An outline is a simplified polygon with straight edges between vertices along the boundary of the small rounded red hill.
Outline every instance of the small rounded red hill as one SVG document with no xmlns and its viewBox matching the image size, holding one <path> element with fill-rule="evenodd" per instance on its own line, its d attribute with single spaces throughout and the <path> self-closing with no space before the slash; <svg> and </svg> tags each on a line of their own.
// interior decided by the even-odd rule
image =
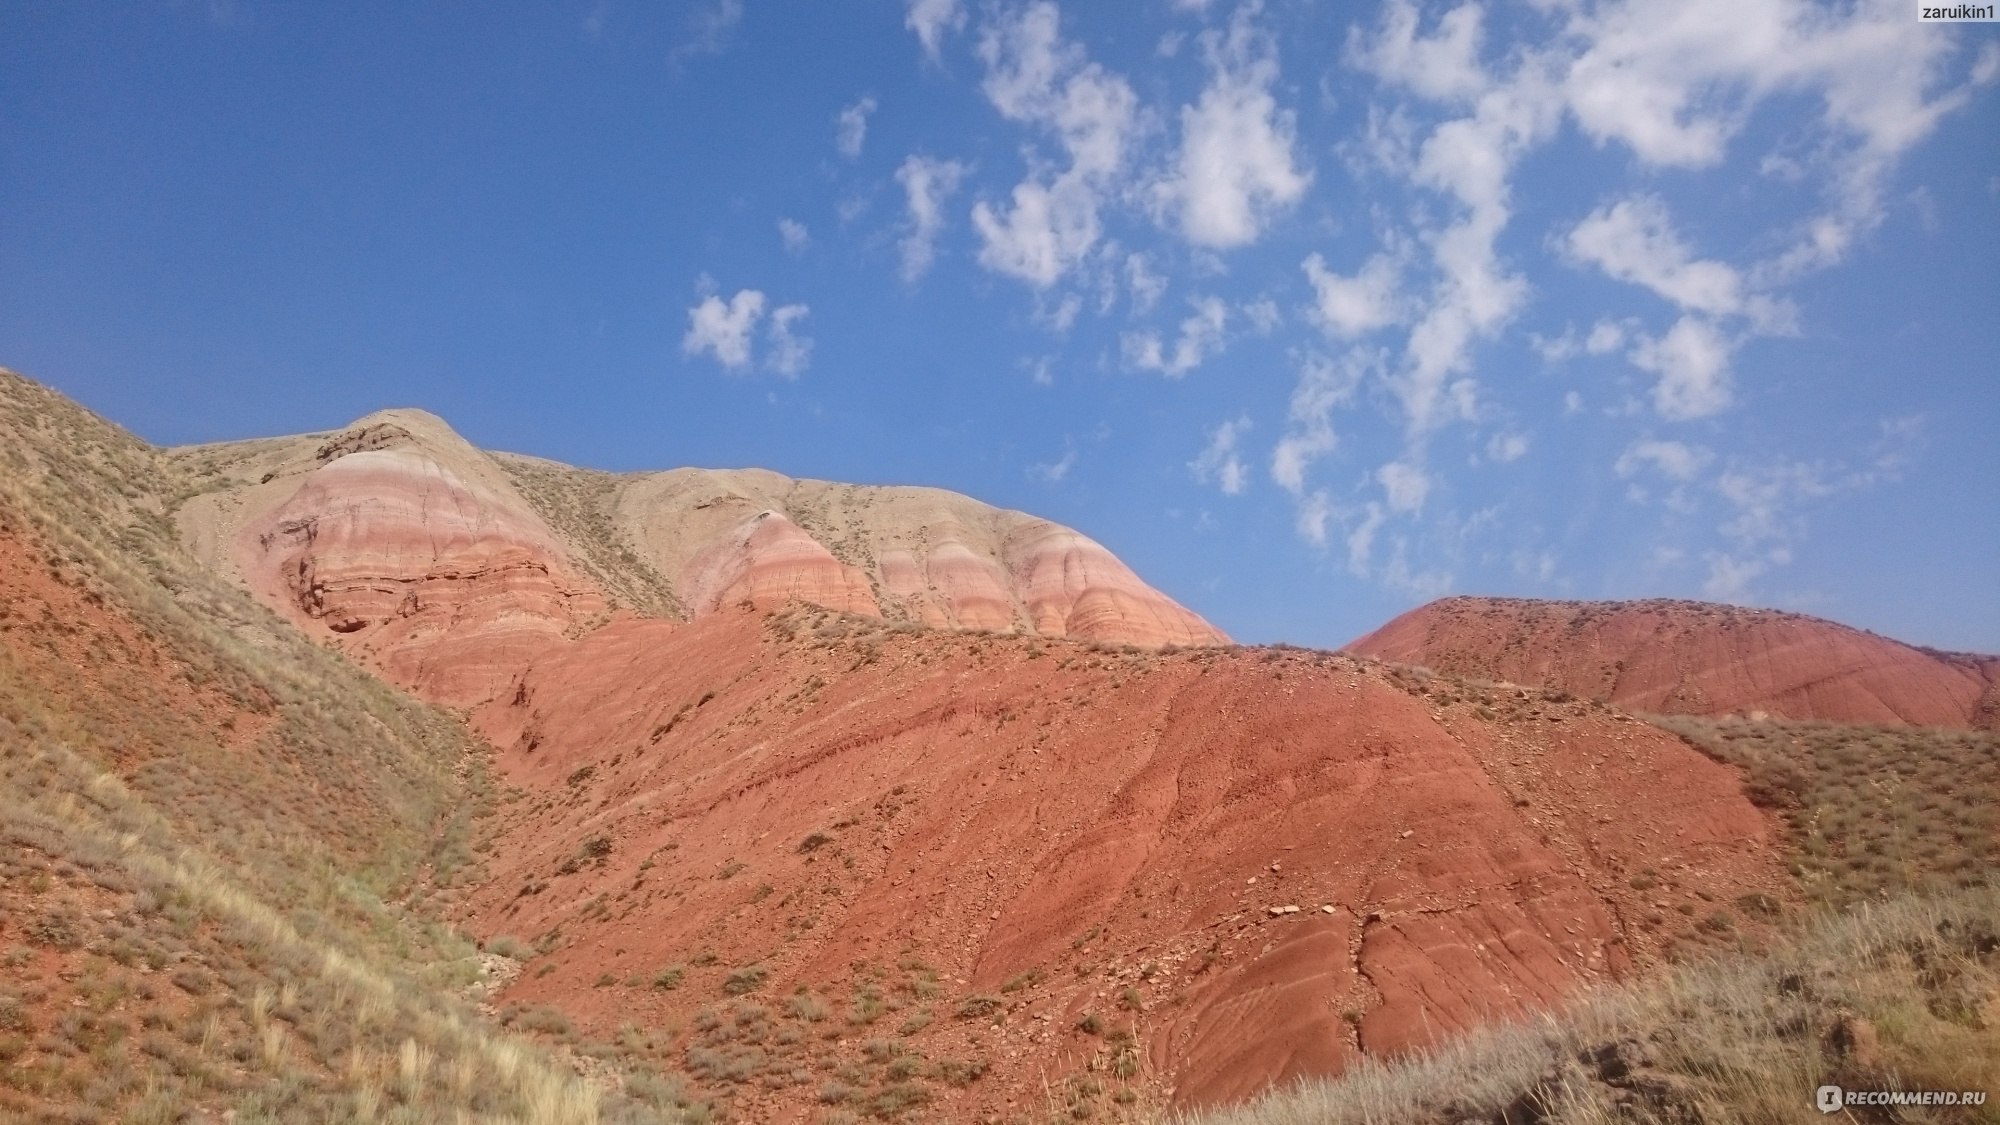
<svg viewBox="0 0 2000 1125">
<path fill-rule="evenodd" d="M 1718 716 L 1759 712 L 1796 719 L 1993 729 L 2000 724 L 2000 657 L 1927 650 L 1826 620 L 1780 611 L 1675 600 L 1583 602 L 1453 596 L 1418 607 L 1346 646 L 1346 651 L 1378 659 L 1426 666 L 1443 673 L 1562 690 L 1640 712 Z"/>
</svg>

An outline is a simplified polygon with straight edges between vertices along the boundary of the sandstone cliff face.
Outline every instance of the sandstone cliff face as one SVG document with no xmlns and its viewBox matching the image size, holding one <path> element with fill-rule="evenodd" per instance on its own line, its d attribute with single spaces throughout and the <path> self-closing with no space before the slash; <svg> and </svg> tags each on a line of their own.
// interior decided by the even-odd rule
<svg viewBox="0 0 2000 1125">
<path fill-rule="evenodd" d="M 1351 652 L 1454 674 L 1558 689 L 1643 712 L 1721 716 L 1759 712 L 1796 719 L 1990 728 L 2000 725 L 2000 657 L 1930 652 L 1824 620 L 1784 612 L 1675 601 L 1587 603 L 1488 598 L 1448 598 L 1411 611 L 1346 647 Z"/>
<path fill-rule="evenodd" d="M 190 448 L 172 453 L 212 485 L 180 511 L 184 540 L 198 555 L 247 582 L 301 622 L 339 634 L 347 648 L 375 653 L 385 666 L 422 658 L 433 675 L 455 677 L 449 698 L 471 703 L 499 686 L 487 670 L 516 664 L 531 640 L 595 626 L 623 604 L 617 591 L 660 586 L 686 616 L 696 618 L 746 605 L 766 610 L 797 602 L 935 627 L 1021 632 L 1151 646 L 1226 643 L 1223 634 L 1151 587 L 1100 545 L 1064 527 L 931 488 L 871 488 L 796 480 L 763 470 L 679 470 L 611 478 L 532 459 L 478 451 L 430 414 L 383 411 L 334 434 Z M 447 626 L 467 643 L 462 652 L 389 655 Z"/>
<path fill-rule="evenodd" d="M 1148 585 L 1101 545 L 1070 529 L 1018 512 L 996 509 L 938 489 L 852 486 L 794 479 L 762 470 L 719 471 L 684 469 L 635 477 L 617 499 L 617 525 L 668 573 L 706 576 L 723 556 L 737 558 L 732 570 L 769 575 L 757 589 L 810 591 L 801 601 L 938 627 L 985 629 L 1151 646 L 1225 643 L 1227 636 Z M 786 521 L 757 542 L 746 542 L 746 529 L 779 517 Z M 691 605 L 697 616 L 733 602 L 696 599 Z M 769 594 L 754 604 L 775 604 Z"/>
</svg>

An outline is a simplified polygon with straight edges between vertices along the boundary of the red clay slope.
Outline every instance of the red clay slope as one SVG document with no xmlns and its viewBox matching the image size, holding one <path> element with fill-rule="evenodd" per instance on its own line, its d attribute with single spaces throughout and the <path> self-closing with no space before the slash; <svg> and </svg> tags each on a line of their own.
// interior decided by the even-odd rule
<svg viewBox="0 0 2000 1125">
<path fill-rule="evenodd" d="M 1069 1077 L 1108 1075 L 1144 1103 L 1211 1104 L 1534 1009 L 1644 964 L 1721 902 L 1783 888 L 1766 823 L 1742 796 L 1735 774 L 1664 733 L 1585 703 L 1557 704 L 1522 691 L 1433 699 L 1390 669 L 1325 654 L 1210 649 L 1154 654 L 1033 636 L 944 633 L 802 608 L 779 616 L 725 605 L 685 623 L 612 616 L 555 537 L 474 457 L 452 467 L 394 434 L 272 472 L 226 538 L 243 580 L 295 620 L 425 697 L 468 708 L 519 791 L 466 909 L 470 926 L 549 944 L 503 999 L 556 1005 L 603 1035 L 629 1023 L 672 1032 L 677 1055 L 752 1121 L 818 1118 L 824 1084 L 863 1073 L 894 1095 L 893 1050 L 923 1057 L 933 1080 L 925 1120 L 968 1121 L 1037 1109 Z M 760 1032 L 803 986 L 837 1013 L 812 1029 Z M 1086 1011 L 1131 1042 L 1077 1027 Z M 653 983 L 678 964 L 677 988 Z"/>
<path fill-rule="evenodd" d="M 1628 973 L 1695 920 L 1670 908 L 1781 888 L 1766 824 L 1742 797 L 1734 775 L 1669 735 L 1587 704 L 1555 705 L 1522 694 L 1485 719 L 1471 699 L 1435 706 L 1380 667 L 1328 655 L 1232 650 L 1127 656 L 1067 643 L 929 633 L 801 614 L 724 614 L 686 625 L 626 620 L 552 649 L 474 720 L 501 748 L 504 774 L 530 796 L 512 808 L 469 918 L 483 934 L 562 935 L 556 949 L 511 987 L 507 1000 L 555 1004 L 604 1034 L 627 1022 L 680 1029 L 722 1003 L 733 971 L 761 964 L 772 998 L 808 986 L 843 1012 L 880 974 L 919 963 L 939 973 L 939 995 L 908 1004 L 937 1018 L 902 1041 L 931 1058 L 981 1059 L 992 1073 L 962 1092 L 940 1091 L 934 1119 L 972 1120 L 1037 1104 L 1044 1086 L 1091 1067 L 1106 1045 L 1076 1026 L 1085 1012 L 1132 1024 L 1145 1055 L 1148 1097 L 1189 1105 L 1239 1098 L 1297 1076 L 1340 1071 L 1361 1051 L 1395 1052 L 1557 1001 L 1584 986 Z M 816 1082 L 909 1012 L 879 1027 L 843 1026 L 798 1064 Z M 805 1115 L 816 1087 L 804 1083 L 745 1097 L 737 1106 L 753 1121 Z M 1004 999 L 1007 1008 L 970 1020 L 953 1015 L 978 995 Z M 687 966 L 682 986 L 665 992 L 648 984 L 668 965 Z M 1630 888 L 1641 871 L 1663 880 L 1643 894 Z"/>
<path fill-rule="evenodd" d="M 1832 622 L 1785 612 L 1681 601 L 1571 602 L 1500 598 L 1454 597 L 1423 605 L 1348 645 L 1346 651 L 1379 659 L 1424 666 L 1453 675 L 1526 684 L 1602 700 L 1631 711 L 1715 716 L 1763 712 L 1795 719 L 1986 728 L 2000 727 L 2000 657 L 1943 653 L 1917 648 Z"/>
</svg>

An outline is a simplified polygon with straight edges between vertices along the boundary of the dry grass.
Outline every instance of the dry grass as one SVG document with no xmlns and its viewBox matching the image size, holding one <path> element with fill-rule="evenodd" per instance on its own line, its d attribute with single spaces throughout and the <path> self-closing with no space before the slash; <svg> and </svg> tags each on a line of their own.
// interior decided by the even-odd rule
<svg viewBox="0 0 2000 1125">
<path fill-rule="evenodd" d="M 1812 898 L 1835 906 L 1906 891 L 1941 891 L 1980 884 L 2000 865 L 2000 732 L 1925 728 L 1878 728 L 1814 722 L 1715 720 L 1675 717 L 1652 720 L 1714 757 L 1744 769 L 1746 794 L 1756 803 L 1783 816 L 1793 832 L 1793 869 Z"/>
<path fill-rule="evenodd" d="M 178 547 L 171 506 L 202 487 L 145 445 L 41 387 L 0 371 L 0 543 L 30 567 L 0 590 L 30 591 L 0 607 L 0 1120 L 53 1122 L 214 1120 L 229 1112 L 237 1122 L 701 1121 L 708 1111 L 652 1071 L 626 1067 L 627 1081 L 588 1082 L 550 1052 L 479 1017 L 471 1001 L 484 972 L 476 949 L 440 920 L 440 910 L 477 872 L 477 821 L 492 804 L 483 752 L 454 717 L 416 703 L 290 628 L 241 591 L 202 570 Z"/>
<path fill-rule="evenodd" d="M 1825 1120 L 1813 1105 L 1814 1089 L 1826 1082 L 1853 1088 L 1988 1090 L 1990 1104 L 1980 1109 L 1907 1109 L 1862 1121 L 2000 1122 L 2000 892 L 1985 887 L 1938 896 L 1903 898 L 1822 917 L 1770 953 L 1682 966 L 1665 977 L 1594 995 L 1566 1012 L 1468 1037 L 1426 1056 L 1399 1062 L 1367 1062 L 1337 1080 L 1310 1082 L 1245 1106 L 1190 1119 L 1204 1125 L 1334 1125 L 1401 1122 L 1540 1122 L 1586 1125 L 1613 1122 L 1801 1123 Z"/>
<path fill-rule="evenodd" d="M 501 454 L 493 458 L 507 471 L 516 488 L 542 518 L 564 538 L 582 564 L 616 604 L 653 617 L 678 618 L 686 616 L 667 579 L 631 547 L 613 519 L 621 479 L 616 474 L 573 467 L 533 458 Z"/>
</svg>

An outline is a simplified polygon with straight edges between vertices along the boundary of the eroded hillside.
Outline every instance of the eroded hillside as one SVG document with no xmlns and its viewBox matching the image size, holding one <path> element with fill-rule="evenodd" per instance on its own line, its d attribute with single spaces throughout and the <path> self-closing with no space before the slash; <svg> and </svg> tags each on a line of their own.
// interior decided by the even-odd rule
<svg viewBox="0 0 2000 1125">
<path fill-rule="evenodd" d="M 201 490 L 179 512 L 187 542 L 291 619 L 427 698 L 467 708 L 515 790 L 465 919 L 528 963 L 505 994 L 507 1020 L 667 1030 L 685 1066 L 755 1119 L 814 1118 L 816 1104 L 887 1114 L 921 1104 L 951 1120 L 1037 1113 L 1053 1088 L 1129 1112 L 1239 1098 L 1280 1080 L 1341 1070 L 1365 1053 L 1395 1054 L 1638 971 L 1675 943 L 1701 943 L 1711 903 L 1784 894 L 1765 819 L 1742 797 L 1736 776 L 1676 739 L 1598 707 L 1522 691 L 1448 694 L 1382 666 L 1320 654 L 1104 643 L 1216 637 L 1073 531 L 926 490 L 857 490 L 752 473 L 675 472 L 611 481 L 474 450 L 429 417 L 395 411 L 333 435 L 177 452 Z"/>
<path fill-rule="evenodd" d="M 1816 618 L 1778 611 L 1680 601 L 1569 602 L 1506 598 L 1453 597 L 1420 606 L 1346 647 L 1358 655 L 1428 667 L 1451 675 L 1525 684 L 1602 700 L 1636 712 L 1709 716 L 1766 714 L 1795 719 L 2000 729 L 2000 657 L 1936 652 Z"/>
<path fill-rule="evenodd" d="M 169 517 L 178 477 L 144 444 L 28 381 L 0 371 L 0 933 L 0 1117 L 12 1121 L 432 1121 L 463 1110 L 499 1120 L 600 1120 L 600 1093 L 532 1045 L 481 1021 L 460 991 L 486 976 L 475 947 L 439 923 L 434 907 L 474 871 L 469 819 L 482 803 L 483 758 L 462 726 L 308 640 L 237 588 L 212 577 L 181 552 Z"/>
</svg>

